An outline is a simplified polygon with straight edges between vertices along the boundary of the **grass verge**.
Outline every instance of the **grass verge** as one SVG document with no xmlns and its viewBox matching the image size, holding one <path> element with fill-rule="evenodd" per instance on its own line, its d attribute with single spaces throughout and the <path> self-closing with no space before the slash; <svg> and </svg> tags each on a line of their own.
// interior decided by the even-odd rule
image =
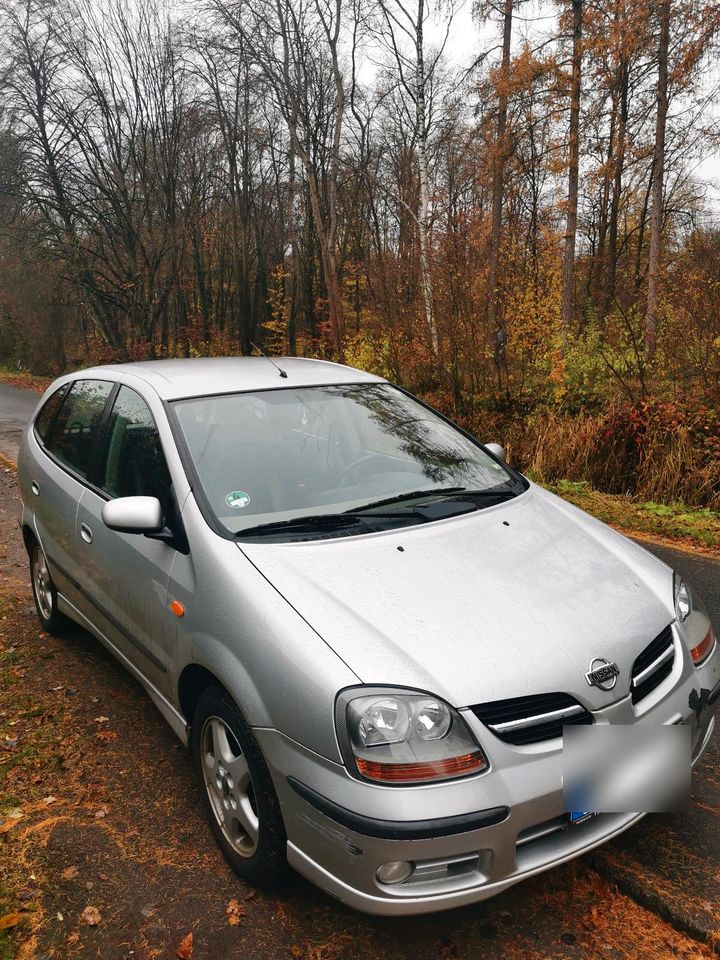
<svg viewBox="0 0 720 960">
<path fill-rule="evenodd" d="M 561 481 L 543 484 L 546 488 L 608 524 L 627 534 L 704 553 L 714 557 L 720 557 L 720 513 L 708 509 L 692 510 L 679 503 L 663 504 L 651 501 L 639 502 L 624 496 L 607 494 L 594 490 L 586 482 Z"/>
<path fill-rule="evenodd" d="M 53 378 L 40 376 L 22 371 L 0 367 L 0 382 L 21 388 L 32 390 L 38 393 L 43 393 L 53 381 Z"/>
</svg>

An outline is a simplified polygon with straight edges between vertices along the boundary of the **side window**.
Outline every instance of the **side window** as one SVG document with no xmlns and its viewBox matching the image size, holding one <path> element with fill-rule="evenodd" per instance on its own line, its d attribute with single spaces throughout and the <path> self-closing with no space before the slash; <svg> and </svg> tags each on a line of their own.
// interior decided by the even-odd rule
<svg viewBox="0 0 720 960">
<path fill-rule="evenodd" d="M 48 432 L 54 421 L 57 413 L 64 398 L 68 391 L 70 384 L 64 384 L 50 396 L 41 409 L 35 421 L 35 430 L 40 439 L 45 442 L 47 438 Z"/>
<path fill-rule="evenodd" d="M 165 516 L 168 512 L 171 480 L 155 422 L 147 405 L 140 395 L 126 386 L 122 386 L 117 395 L 109 418 L 104 442 L 103 461 L 100 471 L 99 486 L 113 498 L 129 496 L 153 496 L 160 500 Z"/>
<path fill-rule="evenodd" d="M 45 440 L 46 448 L 62 462 L 68 465 L 84 478 L 89 476 L 98 440 L 98 429 L 107 400 L 114 386 L 112 382 L 100 380 L 77 380 L 72 386 L 66 396 L 52 427 L 51 433 Z"/>
</svg>

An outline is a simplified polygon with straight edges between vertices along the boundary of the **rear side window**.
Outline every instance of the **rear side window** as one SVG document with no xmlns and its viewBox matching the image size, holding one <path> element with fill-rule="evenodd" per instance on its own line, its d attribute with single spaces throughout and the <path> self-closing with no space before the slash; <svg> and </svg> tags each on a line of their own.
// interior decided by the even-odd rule
<svg viewBox="0 0 720 960">
<path fill-rule="evenodd" d="M 40 439 L 45 443 L 49 430 L 52 426 L 63 399 L 68 391 L 69 384 L 64 384 L 50 396 L 41 409 L 35 421 L 35 430 Z"/>
<path fill-rule="evenodd" d="M 79 380 L 73 384 L 60 408 L 49 436 L 45 442 L 47 449 L 60 461 L 70 467 L 85 479 L 89 476 L 99 436 L 98 431 L 107 400 L 114 386 L 112 382 L 100 380 Z"/>
<path fill-rule="evenodd" d="M 151 412 L 143 398 L 132 389 L 122 386 L 116 396 L 105 433 L 104 448 L 98 486 L 113 498 L 131 496 L 152 496 L 160 500 L 165 516 L 168 512 L 171 481 L 157 428 Z"/>
</svg>

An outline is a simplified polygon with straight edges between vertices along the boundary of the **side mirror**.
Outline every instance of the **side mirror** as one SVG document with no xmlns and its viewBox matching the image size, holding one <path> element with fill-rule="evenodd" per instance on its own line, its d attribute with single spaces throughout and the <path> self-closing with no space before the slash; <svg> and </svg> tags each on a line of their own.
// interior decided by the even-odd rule
<svg viewBox="0 0 720 960">
<path fill-rule="evenodd" d="M 487 443 L 483 445 L 487 450 L 499 459 L 505 462 L 505 454 L 504 447 L 497 443 Z"/>
<path fill-rule="evenodd" d="M 142 534 L 159 533 L 163 528 L 162 506 L 156 497 L 138 496 L 118 498 L 107 502 L 102 509 L 102 518 L 105 525 L 110 529 L 120 532 Z"/>
</svg>

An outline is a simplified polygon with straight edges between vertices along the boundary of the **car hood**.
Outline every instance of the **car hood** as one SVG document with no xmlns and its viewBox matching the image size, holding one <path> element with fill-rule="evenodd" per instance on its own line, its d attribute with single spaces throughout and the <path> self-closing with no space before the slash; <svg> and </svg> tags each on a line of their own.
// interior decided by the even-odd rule
<svg viewBox="0 0 720 960">
<path fill-rule="evenodd" d="M 540 693 L 567 692 L 579 697 L 592 710 L 628 695 L 630 672 L 635 657 L 674 618 L 671 569 L 637 545 L 542 488 L 531 485 L 528 491 L 509 502 L 461 516 L 375 534 L 283 544 L 241 543 L 247 557 L 364 683 L 403 686 L 429 691 L 456 706 Z M 611 693 L 588 686 L 584 675 L 596 656 L 617 662 L 621 673 Z"/>
</svg>

